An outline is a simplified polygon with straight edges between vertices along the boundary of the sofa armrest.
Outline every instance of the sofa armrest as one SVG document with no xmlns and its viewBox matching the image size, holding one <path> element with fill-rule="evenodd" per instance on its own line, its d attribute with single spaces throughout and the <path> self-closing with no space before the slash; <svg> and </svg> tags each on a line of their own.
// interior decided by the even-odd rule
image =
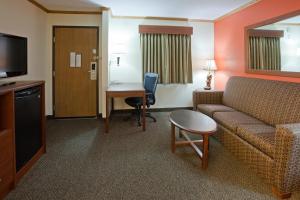
<svg viewBox="0 0 300 200">
<path fill-rule="evenodd" d="M 274 165 L 275 163 L 274 170 L 274 181 L 275 179 L 274 185 L 277 190 L 283 193 L 289 193 L 295 190 L 300 188 L 300 172 L 299 174 L 300 168 L 300 123 L 296 123 L 292 124 L 288 124 L 280 125 L 276 126 L 275 146 Z"/>
<path fill-rule="evenodd" d="M 195 90 L 193 93 L 193 107 L 195 111 L 196 109 L 198 104 L 222 104 L 223 91 L 211 91 Z"/>
</svg>

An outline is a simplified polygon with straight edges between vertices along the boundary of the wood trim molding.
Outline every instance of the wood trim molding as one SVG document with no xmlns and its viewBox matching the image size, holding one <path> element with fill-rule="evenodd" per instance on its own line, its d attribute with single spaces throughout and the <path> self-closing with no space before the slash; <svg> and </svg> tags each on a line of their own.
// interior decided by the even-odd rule
<svg viewBox="0 0 300 200">
<path fill-rule="evenodd" d="M 193 33 L 193 27 L 179 26 L 164 26 L 146 25 L 139 25 L 139 33 L 145 33 L 162 34 L 175 34 L 188 35 L 192 35 Z"/>
<path fill-rule="evenodd" d="M 210 20 L 200 19 L 188 19 L 189 22 L 202 22 L 206 23 L 204 22 L 209 23 L 214 23 L 214 20 Z"/>
<path fill-rule="evenodd" d="M 98 15 L 102 14 L 102 10 L 103 11 L 109 10 L 109 8 L 105 7 L 100 7 L 99 11 L 74 11 L 58 10 L 51 10 L 46 8 L 46 7 L 39 3 L 35 0 L 26 0 L 36 6 L 42 10 L 47 13 L 56 14 L 85 14 L 94 15 Z"/>
<path fill-rule="evenodd" d="M 249 2 L 248 3 L 241 6 L 229 12 L 222 16 L 221 16 L 214 20 L 215 22 L 223 19 L 228 16 L 232 15 L 245 9 L 248 7 L 249 7 L 261 1 L 262 0 L 253 0 Z"/>
<path fill-rule="evenodd" d="M 45 12 L 47 13 L 50 11 L 48 9 L 39 3 L 34 0 L 26 0 L 36 6 Z"/>
<path fill-rule="evenodd" d="M 194 22 L 207 22 L 211 23 L 215 22 L 213 20 L 197 19 L 180 18 L 168 17 L 162 17 L 146 16 L 122 16 L 112 15 L 112 18 L 127 19 L 139 19 L 156 20 L 162 20 L 173 21 L 177 21 Z"/>
<path fill-rule="evenodd" d="M 114 15 L 111 17 L 116 18 L 132 19 L 139 19 L 160 20 L 175 21 L 187 21 L 190 19 L 186 18 L 179 18 L 165 17 L 161 17 L 145 16 L 116 16 Z"/>
<path fill-rule="evenodd" d="M 260 37 L 284 37 L 284 31 L 280 30 L 270 30 L 254 29 L 250 29 L 248 30 L 248 34 L 249 36 Z"/>
<path fill-rule="evenodd" d="M 102 11 L 70 11 L 54 10 L 48 10 L 47 14 L 48 13 L 53 14 L 85 14 L 94 15 L 98 15 L 102 14 Z"/>
<path fill-rule="evenodd" d="M 112 10 L 108 7 L 101 6 L 100 9 L 101 13 L 103 11 L 107 11 Z"/>
</svg>

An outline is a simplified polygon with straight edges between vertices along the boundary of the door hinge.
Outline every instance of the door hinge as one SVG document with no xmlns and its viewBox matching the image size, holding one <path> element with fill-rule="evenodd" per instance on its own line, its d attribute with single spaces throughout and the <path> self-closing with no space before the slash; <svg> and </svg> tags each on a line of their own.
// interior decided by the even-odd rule
<svg viewBox="0 0 300 200">
<path fill-rule="evenodd" d="M 53 105 L 53 111 L 55 111 L 55 105 Z"/>
<path fill-rule="evenodd" d="M 55 43 L 55 37 L 53 37 L 53 43 Z"/>
<path fill-rule="evenodd" d="M 53 77 L 55 77 L 55 71 L 53 71 Z"/>
</svg>

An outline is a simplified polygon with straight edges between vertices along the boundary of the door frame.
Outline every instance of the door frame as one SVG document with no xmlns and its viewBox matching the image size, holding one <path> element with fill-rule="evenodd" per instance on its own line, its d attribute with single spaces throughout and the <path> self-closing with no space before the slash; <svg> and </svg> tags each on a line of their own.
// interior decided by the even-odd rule
<svg viewBox="0 0 300 200">
<path fill-rule="evenodd" d="M 52 74 L 52 106 L 53 118 L 71 118 L 69 117 L 55 117 L 55 66 L 55 29 L 60 28 L 87 28 L 96 29 L 97 31 L 97 45 L 96 43 L 97 53 L 96 55 L 98 58 L 96 62 L 97 62 L 97 72 L 96 77 L 97 75 L 96 86 L 96 116 L 98 119 L 99 113 L 99 72 L 100 68 L 99 63 L 99 27 L 97 26 L 74 26 L 54 25 L 52 28 Z M 82 118 L 80 117 L 70 117 L 73 118 Z M 95 118 L 93 117 L 83 117 L 86 118 Z"/>
</svg>

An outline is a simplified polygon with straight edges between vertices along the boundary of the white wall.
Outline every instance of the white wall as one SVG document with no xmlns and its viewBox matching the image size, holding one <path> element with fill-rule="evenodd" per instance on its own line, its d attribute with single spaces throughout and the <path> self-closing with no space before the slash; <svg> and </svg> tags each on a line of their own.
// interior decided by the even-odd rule
<svg viewBox="0 0 300 200">
<path fill-rule="evenodd" d="M 102 17 L 102 53 L 101 57 L 102 65 L 102 82 L 101 86 L 102 90 L 101 97 L 99 97 L 101 100 L 102 102 L 103 103 L 98 105 L 102 105 L 101 112 L 102 110 L 102 117 L 105 118 L 106 116 L 106 94 L 105 92 L 110 81 L 109 77 L 109 73 L 110 73 L 108 65 L 109 65 L 109 48 L 110 50 L 109 44 L 111 21 L 111 11 L 110 10 L 104 11 L 103 10 Z"/>
<path fill-rule="evenodd" d="M 110 34 L 109 45 L 111 50 L 110 53 L 111 58 L 109 67 L 110 73 L 110 82 L 142 82 L 142 73 L 140 43 L 138 29 L 139 24 L 156 25 L 192 26 L 194 31 L 192 38 L 192 52 L 193 74 L 193 84 L 180 84 L 158 85 L 156 96 L 157 101 L 153 108 L 188 107 L 192 106 L 192 92 L 197 88 L 204 88 L 207 72 L 200 69 L 200 67 L 204 65 L 206 59 L 214 58 L 214 24 L 209 22 L 195 22 L 173 21 L 152 20 L 146 19 L 139 19 L 117 18 L 112 17 L 110 25 Z M 121 59 L 120 66 L 116 66 L 114 57 L 112 53 L 116 46 L 120 46 L 121 45 L 125 54 L 121 55 Z M 120 109 L 128 108 L 122 99 L 116 99 L 115 108 Z"/>
<path fill-rule="evenodd" d="M 0 32 L 15 35 L 26 37 L 28 38 L 28 74 L 20 77 L 4 79 L 0 81 L 30 80 L 46 80 L 46 69 L 45 63 L 46 57 L 46 23 L 47 17 L 46 13 L 32 4 L 27 1 L 13 0 L 0 0 Z"/>
<path fill-rule="evenodd" d="M 53 91 L 52 84 L 52 65 L 53 67 L 52 58 L 52 42 L 53 30 L 53 26 L 94 26 L 99 27 L 99 55 L 101 55 L 101 39 L 102 35 L 101 24 L 102 24 L 101 15 L 74 14 L 48 14 L 47 19 L 47 29 L 46 48 L 47 46 L 46 55 L 47 55 L 46 60 L 46 98 L 46 111 L 47 115 L 52 115 L 53 111 L 52 92 Z M 99 61 L 99 68 L 98 66 L 99 78 L 99 113 L 101 113 L 102 97 L 101 99 L 102 90 L 101 86 L 102 82 L 101 67 L 101 61 Z"/>
</svg>

